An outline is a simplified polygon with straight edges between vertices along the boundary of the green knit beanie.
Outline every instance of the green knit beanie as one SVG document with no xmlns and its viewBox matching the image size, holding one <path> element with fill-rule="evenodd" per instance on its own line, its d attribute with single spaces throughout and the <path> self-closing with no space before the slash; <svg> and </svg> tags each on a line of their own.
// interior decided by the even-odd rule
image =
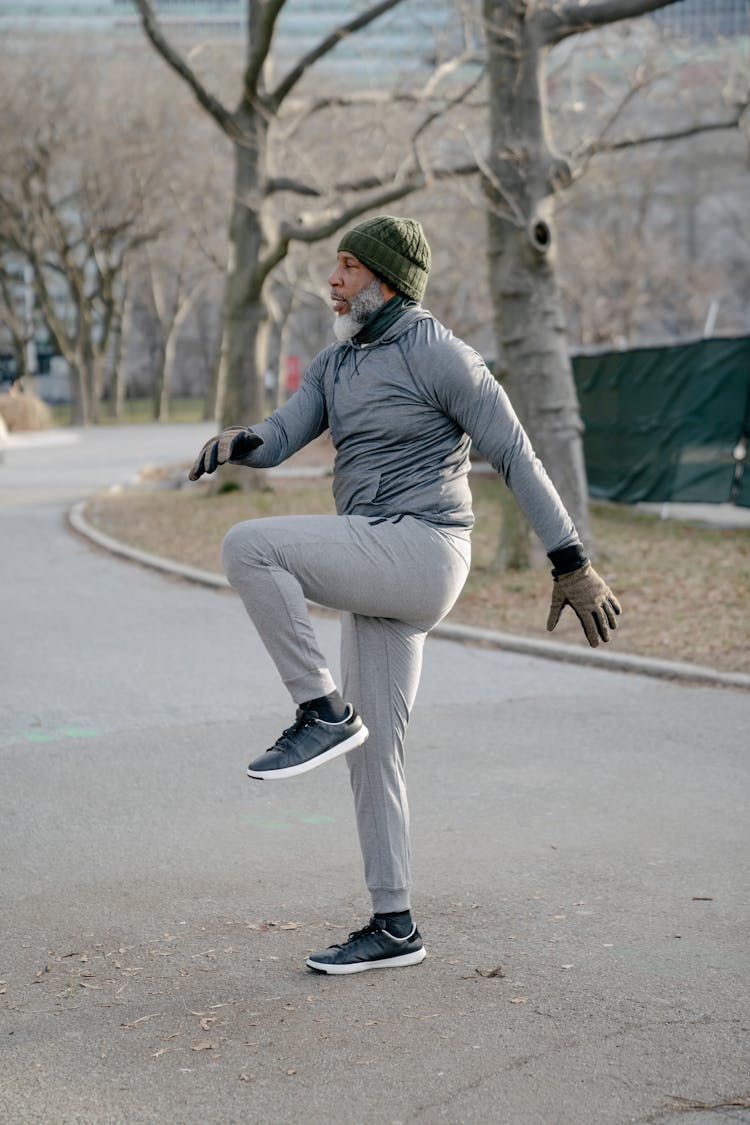
<svg viewBox="0 0 750 1125">
<path fill-rule="evenodd" d="M 338 252 L 349 251 L 360 261 L 400 293 L 421 303 L 426 288 L 431 260 L 430 249 L 420 224 L 417 220 L 384 215 L 366 220 L 353 228 L 344 235 L 338 246 Z"/>
</svg>

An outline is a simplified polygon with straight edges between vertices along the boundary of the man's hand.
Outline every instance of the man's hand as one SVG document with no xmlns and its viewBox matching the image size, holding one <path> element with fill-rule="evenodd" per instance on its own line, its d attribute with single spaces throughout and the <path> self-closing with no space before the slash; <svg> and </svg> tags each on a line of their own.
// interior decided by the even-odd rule
<svg viewBox="0 0 750 1125">
<path fill-rule="evenodd" d="M 263 444 L 263 440 L 248 427 L 229 427 L 205 443 L 189 473 L 189 480 L 196 481 L 205 473 L 213 473 L 218 466 L 230 461 L 243 459 L 254 449 Z"/>
<path fill-rule="evenodd" d="M 610 631 L 617 627 L 616 617 L 621 614 L 621 607 L 616 597 L 593 568 L 589 561 L 583 566 L 572 572 L 555 576 L 550 610 L 546 629 L 551 632 L 556 626 L 565 605 L 570 605 L 580 620 L 587 639 L 591 647 L 597 647 L 600 641 L 607 643 L 610 638 Z"/>
</svg>

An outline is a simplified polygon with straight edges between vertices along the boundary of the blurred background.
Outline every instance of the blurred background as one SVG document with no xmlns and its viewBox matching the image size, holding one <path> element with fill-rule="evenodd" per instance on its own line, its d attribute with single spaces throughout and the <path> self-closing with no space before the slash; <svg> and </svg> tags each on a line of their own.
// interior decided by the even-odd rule
<svg viewBox="0 0 750 1125">
<path fill-rule="evenodd" d="M 478 349 L 504 381 L 546 464 L 556 462 L 535 411 L 552 384 L 572 388 L 571 445 L 581 411 L 589 485 L 594 495 L 617 499 L 749 500 L 742 481 L 748 429 L 750 298 L 748 123 L 749 0 L 655 0 L 652 12 L 629 20 L 632 1 L 609 6 L 612 18 L 564 28 L 532 22 L 530 5 L 450 0 L 380 3 L 244 0 L 6 0 L 0 17 L 0 411 L 8 427 L 132 420 L 239 420 L 267 412 L 295 390 L 309 360 L 331 340 L 327 277 L 341 230 L 371 212 L 407 213 L 420 217 L 434 252 L 426 306 Z M 552 350 L 560 356 L 542 384 L 533 382 L 539 355 Z"/>
</svg>

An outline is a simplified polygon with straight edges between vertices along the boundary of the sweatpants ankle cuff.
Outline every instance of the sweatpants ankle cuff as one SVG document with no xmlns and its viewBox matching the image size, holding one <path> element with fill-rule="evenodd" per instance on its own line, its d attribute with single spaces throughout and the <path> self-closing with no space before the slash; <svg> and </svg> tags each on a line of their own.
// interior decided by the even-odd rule
<svg viewBox="0 0 750 1125">
<path fill-rule="evenodd" d="M 370 889 L 374 914 L 391 914 L 411 909 L 410 895 L 407 890 L 397 891 L 390 888 L 386 889 Z"/>
</svg>

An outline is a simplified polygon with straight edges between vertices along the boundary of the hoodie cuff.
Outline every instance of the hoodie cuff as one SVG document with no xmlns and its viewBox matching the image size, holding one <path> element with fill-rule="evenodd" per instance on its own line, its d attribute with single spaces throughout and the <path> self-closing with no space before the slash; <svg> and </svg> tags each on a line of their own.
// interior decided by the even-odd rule
<svg viewBox="0 0 750 1125">
<path fill-rule="evenodd" d="M 589 561 L 582 545 L 578 543 L 548 553 L 548 557 L 553 565 L 552 575 L 555 577 L 575 571 L 583 567 Z"/>
</svg>

